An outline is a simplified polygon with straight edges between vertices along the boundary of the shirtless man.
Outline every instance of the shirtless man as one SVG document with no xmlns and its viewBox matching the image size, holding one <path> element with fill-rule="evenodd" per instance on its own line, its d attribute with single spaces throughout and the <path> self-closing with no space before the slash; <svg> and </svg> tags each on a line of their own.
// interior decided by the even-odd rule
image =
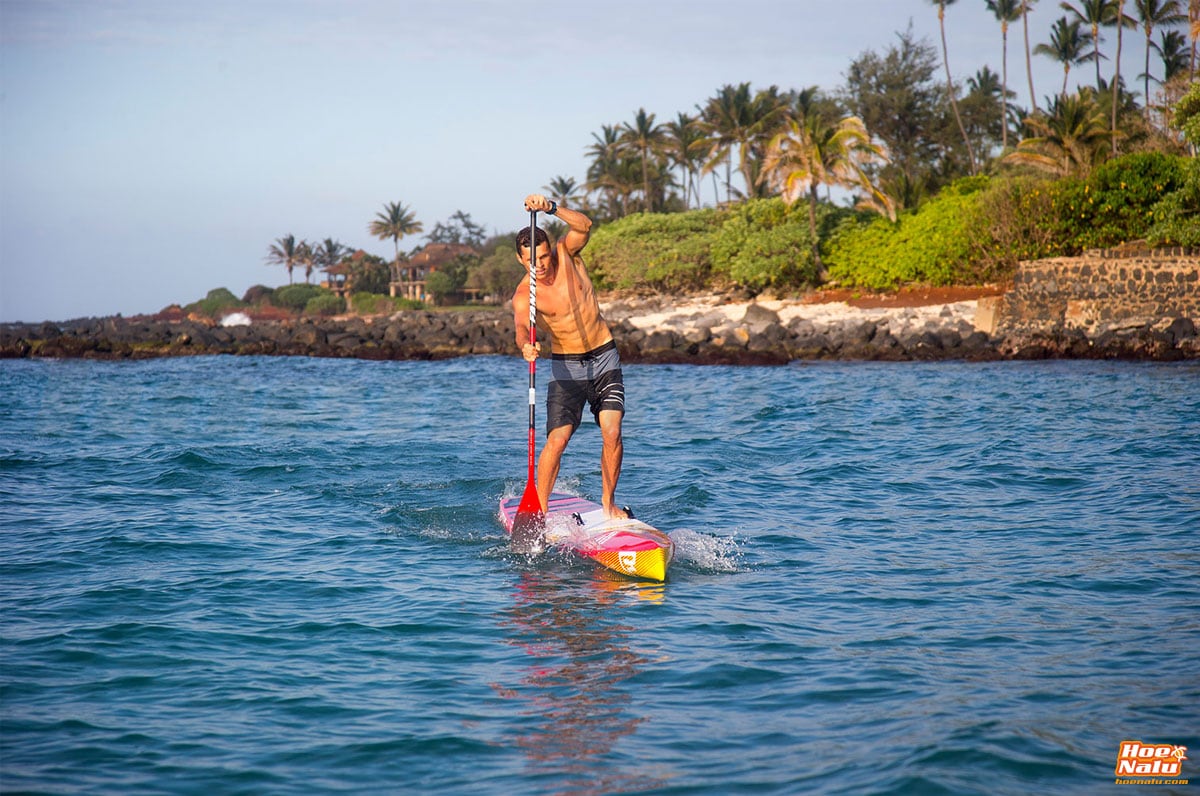
<svg viewBox="0 0 1200 796">
<path fill-rule="evenodd" d="M 562 239 L 554 243 L 540 227 L 535 231 L 536 319 L 548 331 L 552 345 L 552 378 L 547 391 L 547 438 L 538 460 L 537 487 L 543 513 L 556 481 L 565 447 L 581 421 L 585 401 L 589 406 L 602 432 L 602 505 L 606 518 L 625 518 L 628 513 L 614 504 L 614 494 L 619 477 L 623 454 L 621 427 L 624 410 L 624 389 L 618 352 L 610 330 L 602 316 L 593 286 L 579 254 L 590 238 L 591 219 L 579 212 L 558 205 L 536 193 L 525 198 L 525 209 L 555 215 L 569 227 Z M 541 346 L 530 342 L 529 317 L 529 278 L 527 273 L 513 296 L 517 344 L 528 362 L 536 360 Z M 530 259 L 530 232 L 528 226 L 517 234 L 517 257 L 528 270 Z"/>
</svg>

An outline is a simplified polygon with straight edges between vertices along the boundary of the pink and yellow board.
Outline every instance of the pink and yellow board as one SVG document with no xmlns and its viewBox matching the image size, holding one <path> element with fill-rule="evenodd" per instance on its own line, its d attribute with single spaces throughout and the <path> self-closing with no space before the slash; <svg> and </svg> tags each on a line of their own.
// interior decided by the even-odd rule
<svg viewBox="0 0 1200 796">
<path fill-rule="evenodd" d="M 548 545 L 562 547 L 620 574 L 631 577 L 664 582 L 674 551 L 674 544 L 668 535 L 638 519 L 605 519 L 600 505 L 582 498 L 555 492 L 549 498 L 545 538 Z M 500 500 L 500 517 L 507 530 L 511 531 L 520 501 L 520 495 Z"/>
</svg>

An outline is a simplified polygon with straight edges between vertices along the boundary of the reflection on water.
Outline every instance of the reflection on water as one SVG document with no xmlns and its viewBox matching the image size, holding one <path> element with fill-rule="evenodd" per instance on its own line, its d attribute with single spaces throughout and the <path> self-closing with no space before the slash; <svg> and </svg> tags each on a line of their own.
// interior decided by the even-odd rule
<svg viewBox="0 0 1200 796">
<path fill-rule="evenodd" d="M 653 761 L 629 760 L 614 750 L 622 738 L 633 734 L 648 717 L 636 710 L 633 691 L 625 682 L 642 671 L 649 659 L 631 649 L 630 638 L 637 630 L 619 621 L 619 605 L 631 599 L 663 600 L 663 585 L 531 571 L 522 574 L 512 607 L 502 614 L 501 625 L 510 630 L 510 643 L 521 646 L 530 656 L 523 679 L 517 687 L 494 686 L 502 696 L 524 702 L 522 713 L 532 720 L 516 742 L 525 752 L 531 776 L 554 781 L 553 792 L 605 794 L 645 790 L 662 784 L 662 768 Z"/>
</svg>

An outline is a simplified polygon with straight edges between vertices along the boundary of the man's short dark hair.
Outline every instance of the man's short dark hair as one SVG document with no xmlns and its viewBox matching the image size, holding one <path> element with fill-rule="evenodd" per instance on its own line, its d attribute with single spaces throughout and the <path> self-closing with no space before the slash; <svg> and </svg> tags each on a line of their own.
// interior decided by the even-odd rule
<svg viewBox="0 0 1200 796">
<path fill-rule="evenodd" d="M 515 239 L 518 253 L 521 248 L 535 248 L 546 242 L 548 246 L 549 240 L 547 233 L 540 227 L 535 227 L 535 231 L 536 246 L 530 247 L 529 243 L 530 237 L 530 227 L 523 227 L 517 233 Z"/>
</svg>

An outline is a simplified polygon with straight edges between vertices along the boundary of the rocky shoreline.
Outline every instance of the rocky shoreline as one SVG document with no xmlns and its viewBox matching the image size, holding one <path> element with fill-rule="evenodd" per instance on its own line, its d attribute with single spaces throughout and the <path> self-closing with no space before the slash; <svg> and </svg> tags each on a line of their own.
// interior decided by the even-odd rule
<svg viewBox="0 0 1200 796">
<path fill-rule="evenodd" d="M 1200 359 L 1200 339 L 1193 318 L 1132 318 L 1088 328 L 1008 329 L 992 335 L 976 327 L 977 299 L 908 301 L 899 306 L 854 306 L 846 301 L 756 300 L 716 294 L 676 299 L 657 297 L 611 297 L 602 304 L 625 362 L 713 364 L 784 364 L 799 360 L 918 361 L 954 360 L 977 361 L 1060 358 L 1165 361 Z M 0 323 L 0 358 L 80 358 L 110 360 L 219 354 L 345 357 L 372 360 L 430 360 L 473 355 L 516 354 L 512 312 L 496 308 L 453 312 L 407 311 L 384 316 L 319 319 L 254 320 L 244 315 L 229 316 L 220 323 L 155 316 L 93 318 L 57 323 Z"/>
</svg>

